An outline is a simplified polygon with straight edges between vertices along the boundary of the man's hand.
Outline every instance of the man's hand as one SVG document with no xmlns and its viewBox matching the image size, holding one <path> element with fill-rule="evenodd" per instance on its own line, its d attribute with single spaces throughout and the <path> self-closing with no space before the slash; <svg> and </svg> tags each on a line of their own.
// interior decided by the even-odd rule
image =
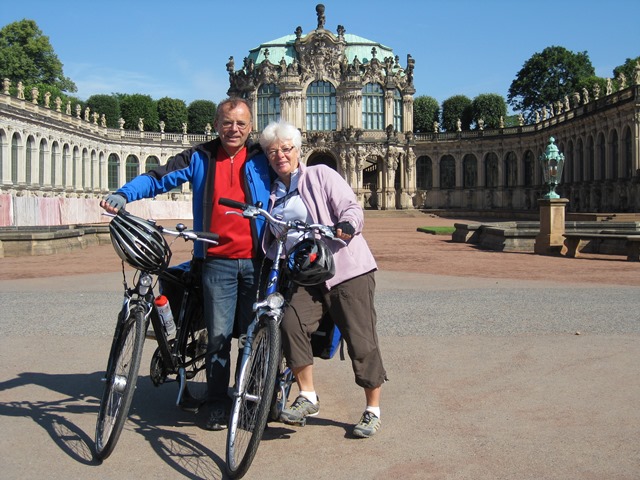
<svg viewBox="0 0 640 480">
<path fill-rule="evenodd" d="M 338 222 L 334 227 L 336 231 L 336 236 L 341 239 L 345 241 L 351 239 L 355 233 L 355 229 L 347 220 L 342 222 Z"/>
<path fill-rule="evenodd" d="M 124 208 L 127 202 L 127 200 L 124 196 L 120 194 L 115 193 L 107 195 L 100 203 L 100 206 L 105 210 L 110 213 L 115 214 L 120 210 Z"/>
</svg>

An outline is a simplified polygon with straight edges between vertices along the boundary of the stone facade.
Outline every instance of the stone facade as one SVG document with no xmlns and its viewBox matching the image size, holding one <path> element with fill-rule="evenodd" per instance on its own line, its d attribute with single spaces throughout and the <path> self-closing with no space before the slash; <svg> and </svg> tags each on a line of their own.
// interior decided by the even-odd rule
<svg viewBox="0 0 640 480">
<path fill-rule="evenodd" d="M 254 140 L 268 121 L 283 117 L 299 127 L 303 135 L 303 159 L 308 164 L 325 163 L 338 171 L 352 187 L 365 209 L 438 209 L 493 212 L 537 212 L 543 184 L 539 159 L 552 135 L 565 158 L 564 176 L 556 192 L 568 199 L 568 212 L 640 212 L 640 65 L 636 77 L 616 91 L 608 88 L 604 96 L 586 91 L 541 112 L 534 123 L 507 128 L 413 134 L 414 62 L 410 54 L 402 67 L 390 47 L 350 34 L 340 25 L 334 33 L 325 29 L 324 8 L 317 7 L 318 27 L 305 35 L 299 26 L 294 33 L 263 44 L 249 53 L 238 70 L 232 56 L 227 64 L 230 84 L 229 94 L 245 97 L 254 105 Z M 145 131 L 144 124 L 133 130 L 107 128 L 99 112 L 81 111 L 81 106 L 63 105 L 45 92 L 18 90 L 18 96 L 11 96 L 7 79 L 0 94 L 0 225 L 31 225 L 101 221 L 96 200 L 152 166 L 161 165 L 186 148 L 213 138 L 209 130 L 203 135 L 181 134 Z M 149 215 L 159 219 L 164 211 L 174 219 L 177 211 L 189 212 L 190 189 L 188 185 L 147 203 Z M 60 200 L 59 215 L 48 217 L 52 200 Z M 175 210 L 170 204 L 185 204 Z"/>
</svg>

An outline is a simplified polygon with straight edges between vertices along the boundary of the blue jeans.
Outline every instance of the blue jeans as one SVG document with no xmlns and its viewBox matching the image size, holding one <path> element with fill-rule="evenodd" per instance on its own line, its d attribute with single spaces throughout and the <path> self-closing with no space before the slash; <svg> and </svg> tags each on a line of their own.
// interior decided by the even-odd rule
<svg viewBox="0 0 640 480">
<path fill-rule="evenodd" d="M 252 259 L 239 259 L 207 258 L 203 264 L 202 277 L 204 308 L 204 316 L 208 333 L 207 372 L 208 396 L 209 402 L 229 402 L 228 389 L 230 377 L 230 360 L 231 342 L 234 331 L 238 334 L 246 333 L 247 328 L 253 317 L 252 307 L 256 299 L 260 262 Z"/>
</svg>

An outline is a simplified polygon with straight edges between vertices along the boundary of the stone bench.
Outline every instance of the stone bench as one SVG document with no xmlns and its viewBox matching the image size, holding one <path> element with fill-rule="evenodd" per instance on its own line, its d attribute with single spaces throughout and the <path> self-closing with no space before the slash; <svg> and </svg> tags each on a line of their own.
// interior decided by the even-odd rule
<svg viewBox="0 0 640 480">
<path fill-rule="evenodd" d="M 565 239 L 564 243 L 567 249 L 566 256 L 573 258 L 578 258 L 581 252 L 586 245 L 592 242 L 597 242 L 599 244 L 606 241 L 611 241 L 624 244 L 628 261 L 640 261 L 640 234 L 636 235 L 632 235 L 616 233 L 574 232 L 568 232 L 564 234 Z M 596 247 L 596 253 L 601 253 Z"/>
</svg>

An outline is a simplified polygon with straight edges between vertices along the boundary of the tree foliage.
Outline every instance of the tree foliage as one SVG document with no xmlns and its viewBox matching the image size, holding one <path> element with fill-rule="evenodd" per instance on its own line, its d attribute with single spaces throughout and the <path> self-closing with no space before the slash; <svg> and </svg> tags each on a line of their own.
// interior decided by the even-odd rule
<svg viewBox="0 0 640 480">
<path fill-rule="evenodd" d="M 7 25 L 0 30 L 0 78 L 8 78 L 13 84 L 21 81 L 26 85 L 34 85 L 38 84 L 54 86 L 64 92 L 76 92 L 77 88 L 74 82 L 63 75 L 63 65 L 55 53 L 50 43 L 49 38 L 42 33 L 35 21 L 25 19 Z"/>
<path fill-rule="evenodd" d="M 535 53 L 524 65 L 510 86 L 507 99 L 510 105 L 516 110 L 521 110 L 528 120 L 533 118 L 536 111 L 578 91 L 578 86 L 581 80 L 595 75 L 595 71 L 586 52 L 575 53 L 557 45 L 545 48 L 541 53 Z"/>
<path fill-rule="evenodd" d="M 449 132 L 453 132 L 457 131 L 457 123 L 459 118 L 461 122 L 461 130 L 469 130 L 473 120 L 473 116 L 471 108 L 473 101 L 464 95 L 455 95 L 442 102 L 442 126 L 445 131 Z"/>
<path fill-rule="evenodd" d="M 433 132 L 433 128 L 434 122 L 439 122 L 440 112 L 440 106 L 435 98 L 428 96 L 419 96 L 414 99 L 413 120 L 414 132 L 418 133 L 422 132 L 423 133 Z"/>
<path fill-rule="evenodd" d="M 624 64 L 614 68 L 613 73 L 615 79 L 619 82 L 620 74 L 624 74 L 626 81 L 626 85 L 628 86 L 632 84 L 634 79 L 636 65 L 640 64 L 640 56 L 635 58 L 627 58 Z M 616 87 L 620 88 L 619 83 Z"/>
<path fill-rule="evenodd" d="M 159 131 L 159 122 L 156 102 L 149 95 L 137 94 L 117 94 L 120 98 L 120 105 L 121 115 L 125 122 L 125 129 L 130 130 L 137 130 L 140 118 L 143 122 L 145 131 Z"/>
<path fill-rule="evenodd" d="M 183 100 L 164 97 L 157 101 L 158 118 L 165 123 L 165 132 L 178 133 L 182 132 L 182 127 L 183 123 L 188 123 L 187 105 Z"/>
<path fill-rule="evenodd" d="M 502 118 L 503 123 L 507 112 L 507 106 L 503 96 L 496 94 L 481 94 L 474 98 L 471 108 L 476 126 L 481 118 L 484 122 L 484 128 L 500 128 Z"/>
<path fill-rule="evenodd" d="M 119 124 L 118 122 L 121 115 L 119 98 L 114 95 L 93 95 L 87 99 L 86 104 L 91 110 L 93 112 L 105 115 L 107 127 L 112 128 L 118 128 Z"/>
<path fill-rule="evenodd" d="M 200 134 L 204 133 L 208 123 L 213 129 L 213 125 L 216 113 L 217 106 L 214 102 L 207 100 L 195 100 L 190 103 L 187 109 L 188 115 L 189 132 Z"/>
</svg>

